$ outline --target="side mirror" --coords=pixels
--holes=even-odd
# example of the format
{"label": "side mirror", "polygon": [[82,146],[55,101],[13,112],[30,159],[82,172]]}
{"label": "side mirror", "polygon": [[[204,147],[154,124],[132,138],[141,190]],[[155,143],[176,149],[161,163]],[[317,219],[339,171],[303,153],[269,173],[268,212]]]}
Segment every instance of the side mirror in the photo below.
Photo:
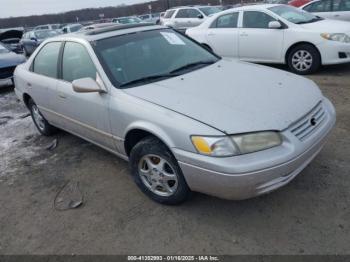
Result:
{"label": "side mirror", "polygon": [[37,38],[33,37],[31,37],[30,40],[37,42]]}
{"label": "side mirror", "polygon": [[270,23],[269,21],[268,27],[271,29],[280,29],[282,28],[282,24],[278,21],[271,21]]}
{"label": "side mirror", "polygon": [[78,93],[91,93],[95,92],[100,93],[106,93],[107,91],[98,84],[94,79],[90,78],[81,78],[83,79],[78,79],[73,81],[72,86],[74,91]]}
{"label": "side mirror", "polygon": [[201,14],[200,13],[197,17],[197,18],[202,19],[205,17]]}

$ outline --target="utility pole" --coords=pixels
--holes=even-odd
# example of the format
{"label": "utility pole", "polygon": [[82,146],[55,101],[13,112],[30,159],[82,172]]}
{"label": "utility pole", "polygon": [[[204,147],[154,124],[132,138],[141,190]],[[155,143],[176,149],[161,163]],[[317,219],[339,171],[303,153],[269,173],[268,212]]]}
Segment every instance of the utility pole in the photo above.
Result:
{"label": "utility pole", "polygon": [[170,0],[166,0],[166,9],[169,9],[170,7]]}

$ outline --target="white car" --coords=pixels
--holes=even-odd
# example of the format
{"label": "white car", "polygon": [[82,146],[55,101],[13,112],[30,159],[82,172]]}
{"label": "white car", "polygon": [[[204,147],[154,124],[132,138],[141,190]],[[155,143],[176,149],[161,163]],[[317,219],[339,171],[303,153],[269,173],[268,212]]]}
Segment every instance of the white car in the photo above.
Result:
{"label": "white car", "polygon": [[332,1],[328,0],[317,0],[308,3],[299,8],[312,13],[318,16],[325,18],[339,20],[350,21],[350,0],[336,0]]}
{"label": "white car", "polygon": [[350,23],[348,22],[324,19],[296,8],[285,5],[255,5],[231,9],[215,15],[196,28],[189,29],[185,32],[195,40],[211,49],[220,56],[235,57],[245,61],[267,63],[272,63],[287,64],[293,72],[300,74],[308,74],[314,72],[322,65],[338,64],[350,62]]}
{"label": "white car", "polygon": [[164,16],[161,20],[161,24],[170,27],[181,30],[197,26],[201,24],[205,19],[214,14],[223,10],[217,6],[185,6],[183,7],[178,7],[167,10]]}

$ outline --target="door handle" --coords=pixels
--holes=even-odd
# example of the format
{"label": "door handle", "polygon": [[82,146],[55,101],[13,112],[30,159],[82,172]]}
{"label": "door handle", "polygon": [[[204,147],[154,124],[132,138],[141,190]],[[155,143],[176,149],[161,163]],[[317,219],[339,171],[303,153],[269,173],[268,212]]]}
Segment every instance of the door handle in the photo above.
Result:
{"label": "door handle", "polygon": [[215,36],[215,33],[209,33],[208,36]]}
{"label": "door handle", "polygon": [[61,93],[59,93],[58,96],[63,99],[66,99],[67,98],[65,94]]}
{"label": "door handle", "polygon": [[337,14],[335,15],[333,16],[335,17],[339,17],[341,15]]}
{"label": "door handle", "polygon": [[243,37],[249,36],[248,35],[248,34],[244,32],[239,35]]}

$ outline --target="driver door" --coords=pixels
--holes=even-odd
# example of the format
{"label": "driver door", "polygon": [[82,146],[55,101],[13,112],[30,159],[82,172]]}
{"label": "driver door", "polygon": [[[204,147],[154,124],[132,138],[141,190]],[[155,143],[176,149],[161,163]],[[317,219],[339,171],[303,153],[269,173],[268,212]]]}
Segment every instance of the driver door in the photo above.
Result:
{"label": "driver door", "polygon": [[62,68],[57,86],[55,109],[62,119],[63,126],[66,130],[105,147],[113,150],[115,149],[110,130],[109,116],[109,112],[108,108],[110,96],[108,93],[100,93],[96,92],[90,93],[78,93],[73,90],[72,83],[75,80],[89,77],[95,80],[97,79],[97,70],[85,46],[79,43],[73,42],[66,42],[65,44],[61,62]]}

